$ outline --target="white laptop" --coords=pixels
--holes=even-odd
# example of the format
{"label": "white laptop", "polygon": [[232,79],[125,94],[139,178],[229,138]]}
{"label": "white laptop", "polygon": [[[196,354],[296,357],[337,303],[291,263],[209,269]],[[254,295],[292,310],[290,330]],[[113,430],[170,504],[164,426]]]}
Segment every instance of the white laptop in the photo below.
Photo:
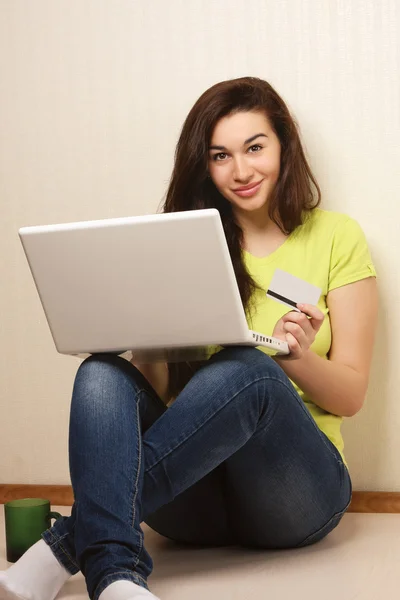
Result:
{"label": "white laptop", "polygon": [[19,234],[47,319],[57,351],[64,354],[79,355],[107,352],[123,353],[131,350],[136,361],[151,362],[163,360],[195,360],[205,357],[209,345],[228,345],[264,346],[270,354],[289,354],[287,343],[260,332],[249,331],[219,213],[215,208],[182,212],[20,228]]}

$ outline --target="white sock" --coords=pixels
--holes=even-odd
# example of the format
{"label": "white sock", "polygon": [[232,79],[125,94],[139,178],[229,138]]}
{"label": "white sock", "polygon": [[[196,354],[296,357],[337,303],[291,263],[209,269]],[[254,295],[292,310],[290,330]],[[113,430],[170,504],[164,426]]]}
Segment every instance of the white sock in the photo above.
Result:
{"label": "white sock", "polygon": [[146,589],[128,580],[119,580],[109,585],[100,595],[98,600],[160,600]]}
{"label": "white sock", "polygon": [[20,559],[5,571],[0,571],[0,600],[54,600],[61,588],[71,575],[58,561],[48,545],[41,539],[25,552]]}

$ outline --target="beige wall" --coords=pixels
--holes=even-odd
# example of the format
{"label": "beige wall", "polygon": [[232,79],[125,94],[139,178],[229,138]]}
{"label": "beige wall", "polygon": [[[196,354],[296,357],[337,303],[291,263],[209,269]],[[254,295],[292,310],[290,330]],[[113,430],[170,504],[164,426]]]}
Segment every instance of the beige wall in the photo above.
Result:
{"label": "beige wall", "polygon": [[360,221],[367,235],[380,276],[381,315],[379,333],[366,408],[344,426],[347,453],[356,489],[400,490],[400,407],[399,396],[400,280],[399,275],[400,163],[399,70],[400,8],[396,0],[325,0],[189,0],[0,0],[0,426],[0,483],[68,483],[68,427],[70,394],[78,359],[57,355],[16,233],[20,226],[154,212],[165,192],[178,133],[186,113],[202,91],[221,79],[250,74],[268,79],[284,97],[299,120],[310,160],[322,187],[325,208],[346,212]]}

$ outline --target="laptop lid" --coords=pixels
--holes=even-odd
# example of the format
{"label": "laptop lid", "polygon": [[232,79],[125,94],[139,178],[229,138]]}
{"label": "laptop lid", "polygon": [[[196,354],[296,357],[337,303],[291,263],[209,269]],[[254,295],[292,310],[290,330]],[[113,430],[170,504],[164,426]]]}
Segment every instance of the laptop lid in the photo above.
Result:
{"label": "laptop lid", "polygon": [[113,351],[177,348],[226,343],[238,343],[248,338],[249,332],[219,213],[216,209],[193,211],[21,228],[19,233],[53,337],[57,349],[60,353],[73,354]]}

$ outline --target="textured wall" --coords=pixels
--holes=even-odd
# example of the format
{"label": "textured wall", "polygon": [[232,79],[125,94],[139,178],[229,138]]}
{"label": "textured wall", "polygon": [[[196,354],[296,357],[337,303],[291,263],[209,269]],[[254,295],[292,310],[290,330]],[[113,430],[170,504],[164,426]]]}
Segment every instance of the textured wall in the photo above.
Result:
{"label": "textured wall", "polygon": [[400,490],[400,453],[399,354],[397,341],[400,336],[399,217],[400,116],[399,71],[400,8],[397,0],[332,0],[323,3],[318,0],[189,0],[0,0],[0,368],[0,482],[69,483],[67,447],[70,392],[79,360],[57,355],[16,233],[20,226],[154,212],[163,196],[170,173],[175,143],[186,112],[204,89],[222,79],[250,74],[268,79],[284,97],[300,123],[306,149],[322,189],[324,207],[345,212],[358,219],[366,232],[379,274],[381,304],[380,325],[368,399],[364,411],[344,424],[346,450],[356,489]]}

